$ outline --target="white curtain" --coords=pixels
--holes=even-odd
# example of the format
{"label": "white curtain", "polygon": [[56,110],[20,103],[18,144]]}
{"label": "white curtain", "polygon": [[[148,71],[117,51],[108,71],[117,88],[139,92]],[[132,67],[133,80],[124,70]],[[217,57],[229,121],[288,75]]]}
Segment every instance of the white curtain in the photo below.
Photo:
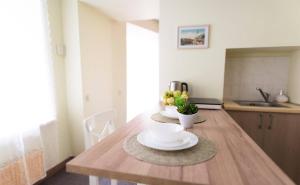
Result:
{"label": "white curtain", "polygon": [[45,174],[44,165],[44,156],[40,133],[40,126],[56,119],[54,105],[52,75],[52,65],[51,61],[46,1],[42,0],[7,0],[0,2],[0,185],[4,184],[15,185],[29,185],[40,179]]}

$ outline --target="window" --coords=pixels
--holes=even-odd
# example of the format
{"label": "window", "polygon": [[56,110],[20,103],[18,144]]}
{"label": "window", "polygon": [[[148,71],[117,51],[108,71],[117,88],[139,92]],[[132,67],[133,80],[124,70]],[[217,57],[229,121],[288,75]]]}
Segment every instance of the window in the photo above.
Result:
{"label": "window", "polygon": [[18,0],[16,1],[2,1],[0,7],[0,21],[1,25],[0,34],[0,139],[3,137],[26,131],[41,124],[54,120],[55,116],[53,93],[51,64],[49,54],[49,42],[47,32],[47,27],[43,5],[42,1],[34,0]]}

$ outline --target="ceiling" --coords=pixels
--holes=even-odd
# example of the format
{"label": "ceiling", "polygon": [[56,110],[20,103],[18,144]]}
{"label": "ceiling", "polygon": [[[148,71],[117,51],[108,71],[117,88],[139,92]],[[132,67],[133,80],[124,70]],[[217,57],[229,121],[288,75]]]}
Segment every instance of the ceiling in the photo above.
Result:
{"label": "ceiling", "polygon": [[159,0],[80,0],[98,9],[109,16],[120,21],[146,20],[151,19],[158,19],[159,17]]}

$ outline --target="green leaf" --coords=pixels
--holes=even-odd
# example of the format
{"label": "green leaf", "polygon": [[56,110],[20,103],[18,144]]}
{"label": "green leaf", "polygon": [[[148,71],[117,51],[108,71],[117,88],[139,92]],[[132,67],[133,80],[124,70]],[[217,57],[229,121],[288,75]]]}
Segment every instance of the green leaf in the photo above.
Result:
{"label": "green leaf", "polygon": [[189,103],[185,100],[183,101],[178,99],[177,102],[175,99],[175,105],[177,106],[177,110],[178,112],[183,114],[188,115],[194,114],[198,112],[198,107],[194,104]]}
{"label": "green leaf", "polygon": [[181,106],[182,106],[186,104],[186,99],[183,98],[179,96],[180,97],[175,97],[175,106],[178,106],[176,107]]}

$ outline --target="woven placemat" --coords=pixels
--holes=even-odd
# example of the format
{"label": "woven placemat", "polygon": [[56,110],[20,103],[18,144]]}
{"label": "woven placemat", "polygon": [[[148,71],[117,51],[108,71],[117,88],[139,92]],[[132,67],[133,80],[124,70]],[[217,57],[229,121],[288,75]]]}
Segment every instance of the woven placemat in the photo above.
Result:
{"label": "woven placemat", "polygon": [[216,152],[216,148],[212,142],[202,137],[199,137],[199,141],[197,145],[189,149],[182,150],[176,151],[164,151],[152,149],[144,146],[140,144],[137,140],[137,134],[127,139],[123,144],[123,149],[129,154],[133,156],[137,159],[143,161],[158,165],[173,166],[190,165],[194,165],[208,160],[215,156]]}
{"label": "woven placemat", "polygon": [[[180,123],[179,119],[174,119],[166,117],[162,115],[159,112],[154,114],[151,117],[151,119],[158,122],[167,123],[178,123],[178,124]],[[198,116],[195,123],[194,124],[202,123],[206,121],[206,119],[202,116],[198,115]]]}

